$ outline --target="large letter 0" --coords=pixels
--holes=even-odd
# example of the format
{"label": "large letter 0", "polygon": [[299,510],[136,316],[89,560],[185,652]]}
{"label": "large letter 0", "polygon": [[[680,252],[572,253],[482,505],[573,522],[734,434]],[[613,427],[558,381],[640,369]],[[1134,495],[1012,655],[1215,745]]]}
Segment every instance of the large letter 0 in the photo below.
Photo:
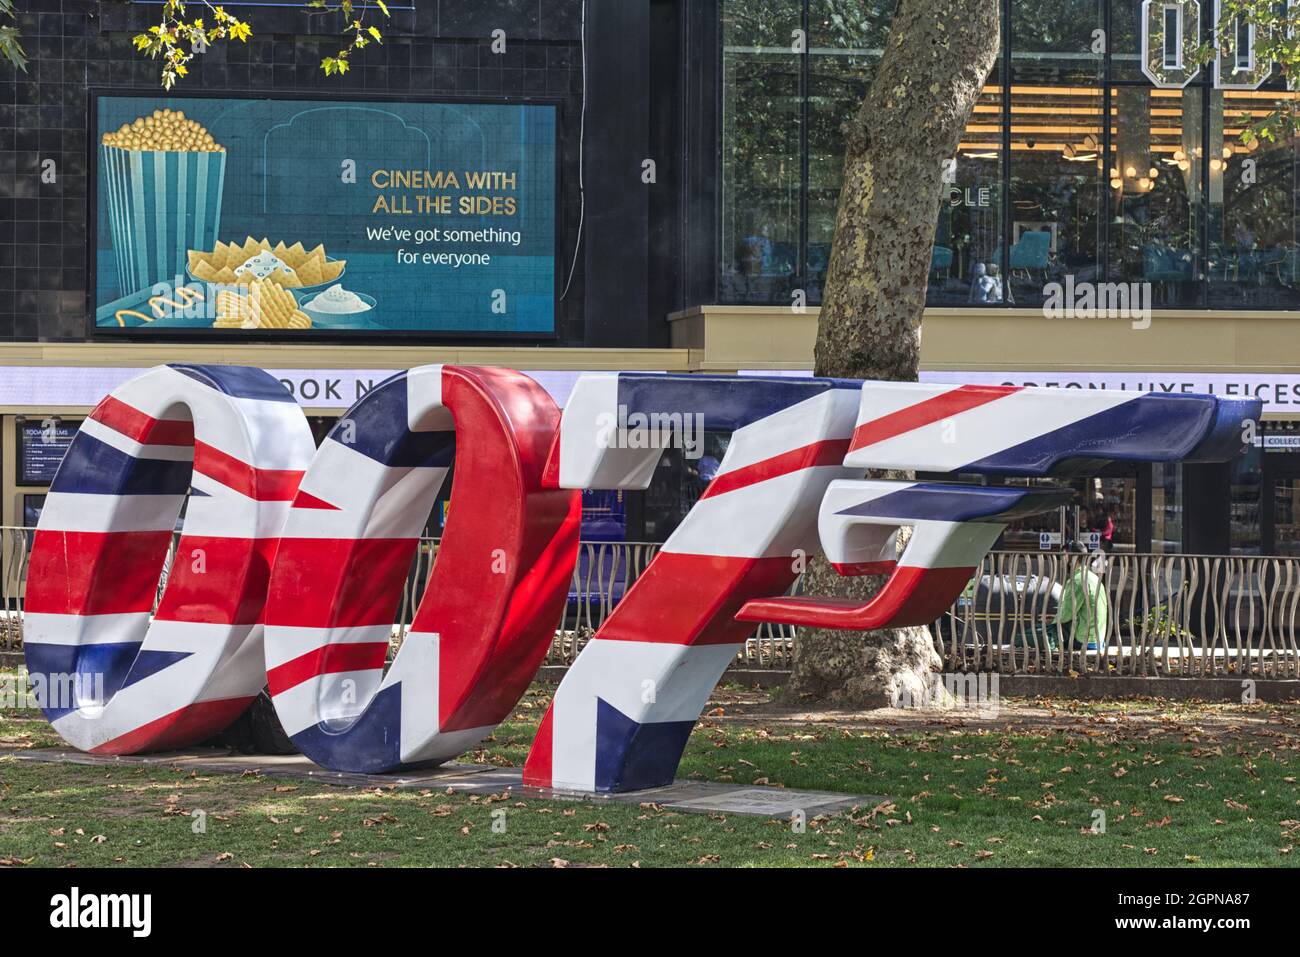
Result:
{"label": "large letter 0", "polygon": [[1254,90],[1261,86],[1273,72],[1273,62],[1255,57],[1257,33],[1256,25],[1236,16],[1231,24],[1224,24],[1221,12],[1221,0],[1214,0],[1216,52],[1214,86],[1219,89]]}
{"label": "large letter 0", "polygon": [[1197,0],[1178,0],[1174,2],[1159,0],[1144,0],[1140,8],[1141,24],[1141,70],[1157,88],[1183,88],[1198,74],[1200,67],[1195,62],[1195,52],[1199,44],[1200,22],[1200,8]]}
{"label": "large letter 0", "polygon": [[[285,388],[269,374],[256,369],[175,365],[151,369],[107,396],[82,425],[56,475],[35,533],[25,604],[24,649],[39,703],[62,738],[81,750],[121,754],[183,746],[203,739],[235,719],[264,685],[260,624],[271,558],[282,520],[314,448],[307,422]],[[150,624],[160,573],[187,490],[191,490],[183,531],[164,592]]]}
{"label": "large letter 0", "polygon": [[[267,609],[266,675],[281,723],[303,753],[328,769],[376,773],[448,760],[490,732],[513,708],[545,655],[559,621],[576,557],[580,504],[578,492],[542,489],[542,472],[559,418],[554,402],[535,381],[517,372],[485,368],[426,366],[392,377],[370,392],[336,424],[307,471],[287,520],[273,570]],[[416,544],[458,445],[450,507],[437,562],[408,634],[387,675],[383,671],[398,602]]]}
{"label": "large letter 0", "polygon": [[580,379],[565,409],[557,451],[548,468],[561,486],[572,488],[645,488],[665,445],[684,431],[735,430],[716,477],[565,674],[524,767],[524,783],[590,791],[633,790],[670,783],[689,735],[711,690],[754,626],[733,618],[746,601],[785,590],[795,579],[801,560],[818,550],[817,509],[830,481],[863,475],[841,464],[853,432],[860,382],[835,380],[594,373]]}

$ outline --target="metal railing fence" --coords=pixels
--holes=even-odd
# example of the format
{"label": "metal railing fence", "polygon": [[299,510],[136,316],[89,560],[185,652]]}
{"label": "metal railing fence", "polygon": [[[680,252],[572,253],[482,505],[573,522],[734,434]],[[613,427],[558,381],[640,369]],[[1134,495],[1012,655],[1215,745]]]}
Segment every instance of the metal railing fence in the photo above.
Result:
{"label": "metal railing fence", "polygon": [[[1006,551],[987,554],[964,593],[930,629],[947,671],[1017,673],[1021,674],[1300,678],[1300,637],[1296,636],[1300,600],[1300,558],[1282,557],[1144,554],[1115,554],[1104,557]],[[635,542],[582,542],[566,603],[545,664],[569,665],[650,562],[660,545]],[[30,555],[31,529],[0,527],[0,651],[21,649],[24,592]],[[783,670],[791,666],[796,630],[788,626],[760,625],[737,656],[738,668]],[[412,561],[394,624],[394,640],[399,643],[426,588],[439,545],[436,539],[421,539]],[[168,554],[159,591],[171,565]]]}
{"label": "metal railing fence", "polygon": [[1282,557],[1119,553],[1099,558],[1058,553],[996,552],[988,554],[970,585],[933,629],[947,670],[1033,674],[1210,677],[1300,678],[1300,646],[1297,639],[1297,611],[1300,604],[1300,558]]}

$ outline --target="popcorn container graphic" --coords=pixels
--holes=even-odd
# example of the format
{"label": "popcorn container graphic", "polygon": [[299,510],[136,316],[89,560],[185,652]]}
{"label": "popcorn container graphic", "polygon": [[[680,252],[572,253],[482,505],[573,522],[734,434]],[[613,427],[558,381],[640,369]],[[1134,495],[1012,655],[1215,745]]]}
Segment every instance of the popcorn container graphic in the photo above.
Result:
{"label": "popcorn container graphic", "polygon": [[219,228],[226,162],[225,150],[141,150],[101,145],[111,238],[116,258],[120,290],[123,296],[148,290],[157,282],[170,281],[185,274],[188,249],[213,249]]}

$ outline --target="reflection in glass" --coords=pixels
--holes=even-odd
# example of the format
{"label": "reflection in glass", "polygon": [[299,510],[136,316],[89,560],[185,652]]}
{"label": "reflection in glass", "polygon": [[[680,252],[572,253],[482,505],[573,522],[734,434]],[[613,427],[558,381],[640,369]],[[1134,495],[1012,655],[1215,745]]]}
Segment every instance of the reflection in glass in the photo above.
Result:
{"label": "reflection in glass", "polygon": [[1300,477],[1291,472],[1276,478],[1273,483],[1273,509],[1274,543],[1273,554],[1281,556],[1300,556]]}
{"label": "reflection in glass", "polygon": [[1003,305],[1007,298],[1002,270],[1001,183],[1003,125],[1000,87],[991,84],[982,91],[961,141],[957,156],[944,173],[944,185],[930,267],[928,301],[932,304],[963,305]]}
{"label": "reflection in glass", "polygon": [[[1275,107],[1297,97],[1275,76],[1268,91],[1211,90],[1212,67],[1201,70],[1185,89],[1153,89],[1141,69],[1138,3],[1097,0],[1021,0],[1010,5],[1011,89],[1004,89],[1001,63],[991,73],[954,157],[946,167],[927,284],[930,305],[1010,305],[1036,307],[1053,299],[1071,280],[1114,302],[1154,307],[1295,309],[1300,301],[1300,239],[1296,232],[1296,142],[1241,144],[1240,131]],[[819,304],[834,230],[843,163],[842,126],[860,106],[886,42],[893,4],[884,0],[720,0],[723,47],[719,301],[790,305],[796,289]],[[1075,308],[1086,308],[1088,292],[1075,291]],[[1011,129],[1004,130],[1004,98],[1009,99]]]}
{"label": "reflection in glass", "polygon": [[1012,243],[1009,249],[1009,272],[1015,305],[1037,305],[1044,301],[1047,283],[1064,283],[1068,275],[1077,283],[1096,281],[1099,245],[1099,182],[1104,166],[1102,155],[1102,90],[1088,87],[1039,87],[1016,85],[1012,87],[1011,177]]}
{"label": "reflection in glass", "polygon": [[1296,154],[1293,142],[1253,140],[1248,146],[1240,141],[1243,128],[1295,98],[1297,94],[1231,90],[1213,92],[1211,137],[1208,277],[1210,306],[1226,307],[1295,308],[1300,280],[1300,252],[1296,240]]}
{"label": "reflection in glass", "polygon": [[1110,20],[1110,76],[1112,80],[1147,81],[1142,69],[1140,21],[1141,0],[1126,0],[1111,3]]}
{"label": "reflection in glass", "polygon": [[1136,550],[1136,525],[1138,480],[1132,467],[1112,466],[1107,471],[1114,473],[1129,472],[1124,476],[1085,478],[1068,483],[1075,486],[1079,532],[1085,542],[1089,542],[1087,535],[1091,533],[1097,536],[1098,547],[1109,554],[1117,552],[1132,553]]}
{"label": "reflection in glass", "polygon": [[1104,0],[1021,0],[1011,5],[1011,38],[1013,83],[1087,84],[1101,82],[1104,60]]}
{"label": "reflection in glass", "polygon": [[844,161],[843,123],[856,114],[867,91],[883,49],[892,8],[882,4],[846,3],[841,0],[811,0],[809,7],[809,59],[807,291],[809,303],[819,303],[833,236]]}
{"label": "reflection in glass", "polygon": [[1183,539],[1183,507],[1182,468],[1180,464],[1154,463],[1152,467],[1152,531],[1151,552],[1156,553],[1177,553],[1181,551]]}
{"label": "reflection in glass", "polygon": [[1203,157],[1200,89],[1172,90],[1117,86],[1112,92],[1115,114],[1108,166],[1108,215],[1110,219],[1110,280],[1147,284],[1153,306],[1201,305],[1199,216]]}
{"label": "reflection in glass", "polygon": [[1261,449],[1253,445],[1245,454],[1232,462],[1230,484],[1230,552],[1234,555],[1259,555],[1262,551],[1261,524]]}
{"label": "reflection in glass", "polygon": [[798,285],[800,221],[802,200],[801,111],[802,57],[791,49],[791,34],[800,26],[802,14],[800,0],[727,0],[723,8],[722,172],[725,186],[721,215],[720,290],[723,302],[790,302],[790,293]]}

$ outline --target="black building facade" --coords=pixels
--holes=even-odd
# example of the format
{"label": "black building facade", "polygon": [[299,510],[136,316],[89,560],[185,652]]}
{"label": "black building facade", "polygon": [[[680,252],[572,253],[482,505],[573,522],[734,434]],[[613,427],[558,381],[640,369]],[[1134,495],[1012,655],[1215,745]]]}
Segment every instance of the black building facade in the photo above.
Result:
{"label": "black building facade", "polygon": [[[301,372],[307,381],[439,361],[476,361],[556,374],[626,368],[672,371],[808,371],[840,179],[841,123],[861,100],[887,38],[890,4],[847,4],[832,0],[417,0],[392,6],[382,42],[357,53],[347,75],[326,78],[319,64],[339,46],[338,17],[309,14],[299,5],[227,5],[254,27],[248,43],[218,43],[196,59],[178,91],[201,96],[355,98],[557,104],[556,334],[539,342],[481,337],[267,336],[250,343],[216,335],[183,340],[161,328],[126,342],[91,323],[95,128],[90,109],[96,94],[161,96],[159,64],[136,52],[131,39],[156,21],[160,7],[143,0],[18,0],[19,24],[31,64],[25,74],[0,64],[0,401],[3,522],[21,523],[41,490],[14,468],[25,424],[54,415],[74,422],[95,400],[74,389],[84,370],[138,367],[197,355]],[[1243,122],[1296,96],[1275,75],[1256,90],[1219,89],[1207,70],[1180,89],[1158,89],[1142,74],[1138,0],[1012,0],[1003,4],[1003,49],[952,164],[938,218],[921,355],[922,375],[960,376],[963,381],[1066,382],[1085,388],[1169,388],[1267,395],[1266,418],[1294,420],[1300,389],[1300,256],[1296,148],[1292,141],[1244,149],[1237,138]],[[1173,469],[1098,476],[1080,490],[1080,510],[1107,505],[1128,549],[1254,553],[1300,549],[1300,471],[1283,422],[1274,422],[1249,461],[1211,473]],[[1045,315],[1045,290],[1068,279],[1146,283],[1156,316],[1148,331],[1091,319],[1063,322]],[[649,499],[674,505],[629,504],[630,534],[662,538],[699,481],[678,462]],[[308,412],[328,420],[340,407],[307,400]]]}

